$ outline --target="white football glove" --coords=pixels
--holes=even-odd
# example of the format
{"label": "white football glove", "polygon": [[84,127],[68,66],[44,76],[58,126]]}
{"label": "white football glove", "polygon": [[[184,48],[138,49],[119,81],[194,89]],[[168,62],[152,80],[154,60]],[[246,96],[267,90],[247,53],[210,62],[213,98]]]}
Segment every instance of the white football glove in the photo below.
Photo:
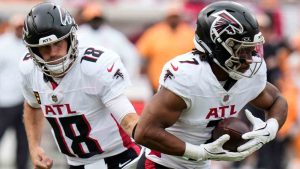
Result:
{"label": "white football glove", "polygon": [[242,138],[248,140],[249,138],[249,141],[244,144],[240,146],[239,146],[237,150],[240,152],[242,152],[248,149],[258,145],[262,146],[275,138],[279,127],[278,121],[274,118],[271,118],[269,119],[265,122],[258,118],[253,116],[251,112],[250,111],[246,109],[245,112],[247,117],[252,124],[253,126],[253,130],[242,135]]}
{"label": "white football glove", "polygon": [[226,134],[211,143],[206,144],[202,144],[199,146],[193,145],[189,143],[186,143],[186,151],[185,149],[184,157],[185,157],[196,160],[197,161],[209,160],[224,161],[238,161],[242,160],[251,154],[258,149],[258,147],[254,147],[245,151],[239,152],[230,152],[226,150],[224,150],[222,146],[224,145],[224,143],[230,139],[230,135]]}

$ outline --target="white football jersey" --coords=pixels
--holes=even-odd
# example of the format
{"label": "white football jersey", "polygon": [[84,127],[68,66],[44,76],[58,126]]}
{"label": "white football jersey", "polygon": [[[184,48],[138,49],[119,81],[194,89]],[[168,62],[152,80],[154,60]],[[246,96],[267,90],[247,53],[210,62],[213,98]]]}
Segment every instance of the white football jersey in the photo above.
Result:
{"label": "white football jersey", "polygon": [[122,116],[109,112],[105,105],[109,101],[121,95],[130,83],[128,75],[118,55],[111,51],[100,47],[94,48],[79,48],[79,55],[73,66],[70,70],[61,80],[55,89],[52,83],[46,81],[43,74],[33,62],[28,53],[21,62],[20,66],[22,77],[22,83],[23,93],[27,102],[33,107],[41,108],[46,118],[52,127],[52,132],[60,151],[65,154],[70,165],[82,165],[92,163],[100,159],[118,154],[124,151],[133,144],[130,137],[125,133],[119,125]]}
{"label": "white football jersey", "polygon": [[[217,79],[211,69],[210,65],[205,61],[200,61],[199,55],[195,55],[190,52],[175,58],[166,63],[162,71],[160,79],[160,84],[184,99],[188,107],[181,115],[177,122],[173,126],[166,129],[169,132],[184,141],[196,145],[203,144],[211,138],[211,132],[214,128],[219,120],[225,118],[232,116],[237,116],[241,109],[250,101],[258,96],[266,86],[266,66],[264,61],[257,73],[251,78],[243,78],[239,80],[234,84],[229,91],[226,91]],[[148,149],[146,153],[147,158],[157,163],[173,168],[210,168],[210,161],[197,162],[185,160],[181,157],[168,155],[153,151],[152,152]]]}

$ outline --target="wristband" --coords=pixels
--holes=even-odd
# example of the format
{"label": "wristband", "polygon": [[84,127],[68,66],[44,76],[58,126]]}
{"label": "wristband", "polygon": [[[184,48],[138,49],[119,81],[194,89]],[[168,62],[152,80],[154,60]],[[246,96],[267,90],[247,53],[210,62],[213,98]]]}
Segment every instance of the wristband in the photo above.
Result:
{"label": "wristband", "polygon": [[135,133],[136,128],[138,123],[137,122],[133,128],[132,133],[132,139],[134,139]]}
{"label": "wristband", "polygon": [[185,151],[183,155],[185,157],[190,158],[188,159],[198,160],[202,160],[203,158],[203,148],[201,146],[197,146],[186,142],[185,145]]}
{"label": "wristband", "polygon": [[271,130],[274,132],[270,134],[276,134],[272,137],[276,137],[277,131],[278,133],[279,126],[278,122],[275,118],[271,118],[266,121],[267,123],[267,124],[271,126],[270,129]]}

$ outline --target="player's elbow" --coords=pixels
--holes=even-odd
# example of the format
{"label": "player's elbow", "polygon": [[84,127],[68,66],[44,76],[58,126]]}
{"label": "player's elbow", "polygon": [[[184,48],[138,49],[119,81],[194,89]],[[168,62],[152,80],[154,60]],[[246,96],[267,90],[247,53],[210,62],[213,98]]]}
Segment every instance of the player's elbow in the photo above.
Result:
{"label": "player's elbow", "polygon": [[142,144],[143,138],[144,140],[145,133],[144,132],[138,124],[137,124],[136,128],[133,135],[134,135],[133,138],[134,136],[133,140],[134,139],[136,143],[141,144]]}
{"label": "player's elbow", "polygon": [[286,97],[285,99],[282,95],[281,97],[283,101],[283,104],[286,111],[288,111],[288,101],[286,99]]}
{"label": "player's elbow", "polygon": [[143,145],[147,144],[147,140],[151,140],[150,139],[149,135],[150,137],[151,135],[149,131],[149,127],[145,128],[142,128],[142,126],[138,124],[137,123],[136,129],[134,135],[134,139],[136,143]]}
{"label": "player's elbow", "polygon": [[282,110],[283,114],[284,118],[283,117],[284,121],[286,121],[288,114],[288,103],[286,99],[287,98],[285,98],[282,96],[280,96],[282,108],[283,108],[283,112]]}
{"label": "player's elbow", "polygon": [[287,115],[288,109],[288,103],[286,99],[286,98],[281,95],[278,95],[275,100],[271,107],[272,108],[283,113],[283,114]]}

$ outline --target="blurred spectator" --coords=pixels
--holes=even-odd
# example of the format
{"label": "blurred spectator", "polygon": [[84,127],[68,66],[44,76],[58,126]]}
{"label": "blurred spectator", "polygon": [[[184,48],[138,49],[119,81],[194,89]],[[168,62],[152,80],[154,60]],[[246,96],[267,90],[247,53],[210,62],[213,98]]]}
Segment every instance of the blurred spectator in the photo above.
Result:
{"label": "blurred spectator", "polygon": [[265,13],[261,13],[257,15],[257,19],[260,26],[260,29],[265,39],[264,50],[264,56],[267,66],[267,81],[273,84],[280,89],[280,84],[281,72],[279,66],[277,53],[283,44],[283,42],[282,41],[278,39],[278,35],[276,33],[274,29],[274,23],[272,19],[271,14]]}
{"label": "blurred spectator", "polygon": [[143,57],[142,73],[146,73],[151,83],[153,91],[156,92],[158,88],[159,84],[158,83],[160,74],[164,64],[169,60],[174,57],[180,54],[185,53],[191,50],[194,46],[192,41],[194,34],[194,29],[182,20],[181,10],[177,8],[173,8],[168,11],[166,18],[162,21],[154,25],[149,28],[143,33],[139,39],[136,44],[141,56]]}
{"label": "blurred spectator", "polygon": [[16,161],[15,161],[17,169],[27,169],[28,155],[28,149],[27,140],[23,123],[23,98],[20,86],[19,79],[18,62],[21,57],[25,56],[26,48],[22,40],[22,31],[23,27],[24,17],[20,15],[16,15],[10,18],[10,22],[11,30],[0,36],[0,76],[0,116],[1,114],[0,123],[0,137],[1,139],[5,132],[11,126],[16,132],[17,148],[16,157]]}
{"label": "blurred spectator", "polygon": [[259,2],[259,6],[269,15],[272,21],[273,32],[278,38],[282,38],[283,34],[282,25],[282,12],[280,6],[280,1],[276,0],[261,0],[257,2]]}
{"label": "blurred spectator", "polygon": [[5,14],[0,13],[0,35],[1,35],[6,32],[8,25],[7,18],[3,15]]}
{"label": "blurred spectator", "polygon": [[199,11],[201,11],[208,3],[208,1],[191,0],[185,0],[184,7],[185,13],[187,13],[188,18],[189,16],[188,21],[190,23],[195,23],[197,20]]}
{"label": "blurred spectator", "polygon": [[93,2],[95,3],[90,3],[86,4],[83,8],[79,10],[76,19],[81,23],[82,23],[79,27],[78,33],[79,47],[81,43],[82,44],[99,45],[112,50],[118,53],[121,57],[122,61],[127,69],[132,79],[133,79],[139,74],[140,66],[139,57],[135,47],[127,38],[124,34],[119,31],[108,25],[99,3]]}
{"label": "blurred spectator", "polygon": [[290,106],[290,103],[289,104],[289,108],[294,109],[290,111],[289,110],[289,114],[293,113],[292,114],[295,122],[293,123],[294,125],[287,131],[291,137],[293,145],[292,149],[294,153],[294,157],[299,163],[300,161],[300,112],[299,101],[300,97],[299,93],[300,89],[300,75],[299,77],[300,71],[300,32],[299,32],[295,34],[295,35],[291,40],[291,47],[294,51],[287,56],[280,57],[282,58],[282,63],[283,63],[282,67],[284,71],[284,75],[285,79],[284,82],[288,82],[289,83],[284,83],[284,87],[290,90],[291,92],[292,97],[289,98],[289,103],[290,102],[294,104]]}

